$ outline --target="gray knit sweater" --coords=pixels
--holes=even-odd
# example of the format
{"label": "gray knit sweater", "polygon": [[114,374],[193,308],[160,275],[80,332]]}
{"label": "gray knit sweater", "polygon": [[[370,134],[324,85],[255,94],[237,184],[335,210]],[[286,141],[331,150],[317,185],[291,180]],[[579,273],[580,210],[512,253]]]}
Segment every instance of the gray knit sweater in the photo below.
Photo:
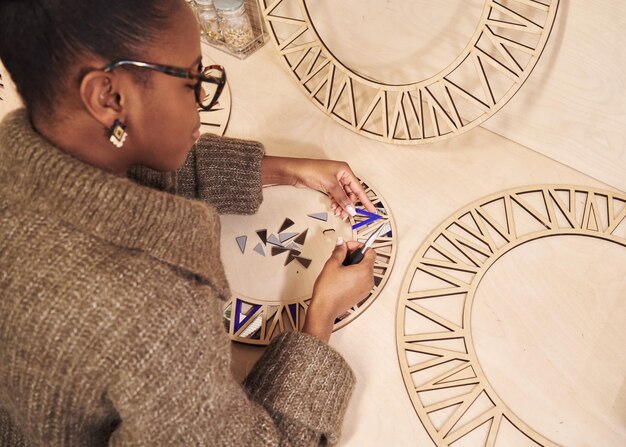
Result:
{"label": "gray knit sweater", "polygon": [[[145,169],[135,169],[132,180],[111,174],[81,162],[49,145],[32,127],[25,110],[9,114],[0,126],[0,446],[264,446],[269,445],[304,446],[335,444],[354,379],[344,360],[332,348],[305,334],[285,334],[272,343],[242,385],[230,376],[230,343],[222,324],[222,305],[230,292],[219,257],[219,212],[253,212],[261,201],[260,166],[264,150],[258,143],[208,136],[202,137],[180,172],[165,177]],[[178,195],[137,184],[137,180],[168,190]]]}

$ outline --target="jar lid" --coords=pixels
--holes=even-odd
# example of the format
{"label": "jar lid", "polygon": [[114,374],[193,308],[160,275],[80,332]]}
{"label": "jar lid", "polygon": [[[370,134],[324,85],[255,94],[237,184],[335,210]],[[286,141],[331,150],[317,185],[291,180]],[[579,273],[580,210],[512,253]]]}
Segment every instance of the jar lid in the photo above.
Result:
{"label": "jar lid", "polygon": [[238,9],[243,5],[244,1],[245,0],[215,0],[214,3],[216,8],[222,11],[233,11]]}
{"label": "jar lid", "polygon": [[213,6],[213,0],[194,0],[195,3],[199,5],[206,6]]}

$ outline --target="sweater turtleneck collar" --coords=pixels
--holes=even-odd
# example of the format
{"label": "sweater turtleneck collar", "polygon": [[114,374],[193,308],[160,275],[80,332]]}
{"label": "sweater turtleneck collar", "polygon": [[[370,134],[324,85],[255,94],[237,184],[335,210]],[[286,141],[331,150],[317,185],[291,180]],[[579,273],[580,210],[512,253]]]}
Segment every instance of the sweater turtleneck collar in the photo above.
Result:
{"label": "sweater turtleneck collar", "polygon": [[210,205],[148,188],[85,163],[55,148],[33,128],[25,108],[7,114],[0,127],[0,207],[17,206],[31,209],[35,212],[68,223],[78,230],[98,237],[116,245],[141,250],[162,261],[200,276],[213,285],[225,300],[229,295],[227,283],[220,260],[219,238],[220,226],[218,213]]}

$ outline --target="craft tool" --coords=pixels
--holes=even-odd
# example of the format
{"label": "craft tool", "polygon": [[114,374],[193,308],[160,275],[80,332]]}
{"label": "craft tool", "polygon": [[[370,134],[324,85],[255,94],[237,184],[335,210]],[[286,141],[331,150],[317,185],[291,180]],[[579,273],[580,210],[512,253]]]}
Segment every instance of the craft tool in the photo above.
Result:
{"label": "craft tool", "polygon": [[380,227],[370,235],[362,247],[361,247],[345,258],[343,265],[351,265],[359,263],[363,258],[366,252],[372,245],[376,239],[382,235],[389,233],[391,230],[391,226],[389,222],[387,222]]}

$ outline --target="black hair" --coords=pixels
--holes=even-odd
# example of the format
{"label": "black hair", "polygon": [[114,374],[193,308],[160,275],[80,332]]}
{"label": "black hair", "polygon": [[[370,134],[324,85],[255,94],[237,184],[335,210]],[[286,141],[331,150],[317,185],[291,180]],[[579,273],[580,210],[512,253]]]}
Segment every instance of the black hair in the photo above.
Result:
{"label": "black hair", "polygon": [[51,111],[63,85],[80,79],[70,80],[68,76],[83,55],[97,55],[110,62],[121,59],[142,58],[148,48],[156,42],[158,34],[169,27],[171,16],[183,1],[179,0],[0,0],[0,58],[11,76],[24,102],[29,109]]}

